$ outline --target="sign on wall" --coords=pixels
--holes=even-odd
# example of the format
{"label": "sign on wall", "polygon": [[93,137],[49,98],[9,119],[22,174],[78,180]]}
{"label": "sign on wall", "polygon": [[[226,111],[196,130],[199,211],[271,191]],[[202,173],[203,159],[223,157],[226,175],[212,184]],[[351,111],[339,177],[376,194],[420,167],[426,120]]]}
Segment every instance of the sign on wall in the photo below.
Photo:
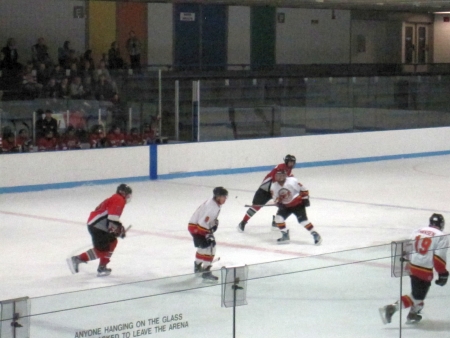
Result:
{"label": "sign on wall", "polygon": [[195,13],[189,12],[180,12],[180,21],[195,21]]}

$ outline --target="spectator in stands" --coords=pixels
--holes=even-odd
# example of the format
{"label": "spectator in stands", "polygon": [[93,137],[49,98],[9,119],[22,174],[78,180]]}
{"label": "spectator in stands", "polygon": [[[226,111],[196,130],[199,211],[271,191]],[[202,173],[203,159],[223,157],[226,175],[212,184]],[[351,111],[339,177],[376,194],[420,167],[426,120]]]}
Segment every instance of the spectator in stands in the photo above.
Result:
{"label": "spectator in stands", "polygon": [[90,148],[103,148],[108,146],[109,145],[106,138],[103,127],[100,125],[95,125],[92,129],[90,134],[89,137]]}
{"label": "spectator in stands", "polygon": [[22,66],[18,61],[19,55],[18,55],[16,42],[14,38],[9,38],[5,47],[3,47],[1,51],[4,55],[4,68],[10,70],[14,70],[19,71],[22,67]]}
{"label": "spectator in stands", "polygon": [[47,84],[47,85],[44,86],[43,91],[43,97],[46,98],[58,98],[59,96],[59,86],[56,82],[56,79],[53,77],[51,77]]}
{"label": "spectator in stands", "polygon": [[47,68],[46,64],[44,63],[39,63],[37,70],[36,77],[37,82],[43,85],[43,86],[47,84],[49,82],[50,76],[50,72]]}
{"label": "spectator in stands", "polygon": [[95,97],[97,100],[108,101],[117,102],[118,100],[118,94],[115,92],[113,87],[111,83],[106,79],[105,75],[101,74],[99,78],[99,81],[96,86],[95,91]]}
{"label": "spectator in stands", "polygon": [[79,139],[76,134],[75,128],[73,126],[69,126],[64,134],[61,138],[60,143],[59,145],[61,150],[72,150],[81,149],[81,144]]}
{"label": "spectator in stands", "polygon": [[107,138],[111,146],[111,147],[115,147],[124,146],[125,144],[125,139],[124,135],[121,131],[120,127],[113,125],[110,131],[107,136]]}
{"label": "spectator in stands", "polygon": [[28,63],[25,67],[22,73],[22,91],[26,98],[30,98],[32,99],[40,97],[42,93],[43,85],[37,82],[36,71],[33,67],[33,63]]}
{"label": "spectator in stands", "polygon": [[87,77],[91,77],[94,76],[95,68],[95,66],[88,60],[84,60],[80,67],[80,69],[79,73],[83,80]]}
{"label": "spectator in stands", "polygon": [[53,132],[51,130],[47,130],[44,137],[40,137],[38,140],[37,144],[38,148],[38,151],[52,151],[57,150],[58,147],[57,140],[54,136]]}
{"label": "spectator in stands", "polygon": [[70,98],[70,92],[69,79],[66,77],[64,77],[60,83],[59,85],[58,98],[66,99]]}
{"label": "spectator in stands", "polygon": [[144,141],[144,144],[151,144],[155,143],[156,139],[156,133],[154,129],[149,123],[144,123],[143,126],[142,137]]}
{"label": "spectator in stands", "polygon": [[120,54],[120,51],[118,45],[116,41],[115,41],[111,43],[111,47],[108,51],[109,63],[109,69],[122,69],[124,66],[124,62]]}
{"label": "spectator in stands", "polygon": [[80,76],[75,76],[73,79],[73,80],[70,85],[70,98],[75,99],[80,99],[84,98],[85,92],[83,86],[82,81]]}
{"label": "spectator in stands", "polygon": [[17,142],[16,143],[18,147],[19,147],[21,152],[28,152],[32,151],[33,143],[33,142],[29,134],[27,129],[21,129],[17,138]]}
{"label": "spectator in stands", "polygon": [[107,81],[111,82],[112,79],[110,75],[109,71],[106,66],[106,64],[104,60],[101,60],[99,63],[97,68],[95,72],[94,73],[97,81],[99,81],[101,75],[104,75]]}
{"label": "spectator in stands", "polygon": [[59,64],[55,64],[51,73],[51,77],[54,77],[56,81],[58,84],[66,77],[65,72],[65,71]]}
{"label": "spectator in stands", "polygon": [[83,78],[84,97],[83,98],[87,100],[93,100],[94,98],[94,86],[92,82],[92,78],[91,76],[87,76]]}
{"label": "spectator in stands", "polygon": [[66,40],[63,45],[63,46],[58,49],[58,62],[61,67],[65,69],[66,67],[67,69],[70,63],[69,62],[69,61],[71,49],[70,48],[70,41],[68,41]]}
{"label": "spectator in stands", "polygon": [[36,65],[40,63],[44,63],[47,65],[51,64],[51,59],[49,53],[49,49],[48,47],[45,43],[45,39],[42,37],[40,37],[35,45],[32,46],[32,62]]}
{"label": "spectator in stands", "polygon": [[109,69],[110,67],[109,55],[106,53],[102,53],[102,57],[100,61],[104,63],[106,69]]}
{"label": "spectator in stands", "polygon": [[78,69],[78,64],[75,62],[74,62],[70,64],[70,79],[72,79],[72,81],[75,77],[80,76],[80,73]]}
{"label": "spectator in stands", "polygon": [[129,37],[126,43],[126,48],[128,52],[130,59],[130,66],[132,69],[139,70],[141,65],[140,63],[141,47],[142,49],[141,43],[136,36],[134,31],[130,31],[129,33]]}
{"label": "spectator in stands", "polygon": [[0,70],[8,69],[6,68],[5,55],[3,51],[2,51],[0,51]]}
{"label": "spectator in stands", "polygon": [[134,146],[143,145],[146,143],[145,142],[140,134],[139,135],[138,128],[131,128],[130,133],[126,135],[125,142],[126,146]]}
{"label": "spectator in stands", "polygon": [[15,153],[20,151],[20,148],[17,146],[15,136],[13,132],[8,128],[4,133],[3,135],[2,146],[2,152],[5,153]]}
{"label": "spectator in stands", "polygon": [[[41,118],[36,121],[36,132],[39,138],[40,137],[44,137],[50,130],[52,133],[52,137],[58,135],[58,124],[56,119],[52,117],[52,112],[50,109],[46,109],[43,117],[41,114]],[[39,109],[37,113],[41,113],[43,109]]]}
{"label": "spectator in stands", "polygon": [[93,50],[90,49],[86,50],[81,61],[81,63],[85,63],[83,62],[88,61],[92,64],[90,65],[95,65],[94,60],[92,56],[92,51]]}

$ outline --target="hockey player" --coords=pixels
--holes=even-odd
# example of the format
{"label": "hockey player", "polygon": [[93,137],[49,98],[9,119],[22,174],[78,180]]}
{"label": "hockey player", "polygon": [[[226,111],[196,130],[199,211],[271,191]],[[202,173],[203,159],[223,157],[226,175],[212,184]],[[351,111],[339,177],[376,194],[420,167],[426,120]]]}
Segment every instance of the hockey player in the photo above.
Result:
{"label": "hockey player", "polygon": [[289,231],[286,225],[285,221],[292,213],[296,216],[298,221],[304,228],[310,232],[313,237],[315,245],[320,245],[322,241],[321,236],[315,231],[313,231],[313,226],[307,218],[306,207],[310,206],[309,195],[308,190],[293,177],[287,177],[287,174],[285,170],[281,169],[276,171],[275,177],[275,181],[272,185],[271,190],[272,197],[278,206],[278,210],[275,219],[278,229],[281,231],[282,237],[277,240],[278,244],[287,244],[290,240]]}
{"label": "hockey player", "polygon": [[194,268],[194,273],[202,273],[202,278],[206,281],[217,281],[219,278],[211,273],[211,269],[216,250],[216,243],[214,235],[218,228],[219,223],[218,218],[222,205],[225,203],[228,196],[228,191],[222,187],[217,187],[213,189],[213,197],[204,202],[194,213],[189,220],[188,230],[192,236],[194,245],[197,249],[195,257]]}
{"label": "hockey player", "polygon": [[67,261],[70,269],[73,274],[79,272],[79,264],[86,263],[91,260],[100,259],[97,271],[99,277],[110,275],[112,270],[106,267],[118,243],[117,237],[125,238],[126,231],[121,222],[120,217],[126,204],[131,200],[132,194],[132,190],[127,184],[120,184],[117,188],[116,193],[102,202],[95,210],[90,213],[87,224],[88,230],[91,236],[93,244],[93,248],[79,255],[68,258]]}
{"label": "hockey player", "polygon": [[445,225],[444,217],[440,214],[433,213],[429,220],[429,226],[424,227],[414,231],[411,236],[413,248],[408,266],[410,272],[411,288],[411,294],[401,296],[401,305],[398,302],[387,305],[379,309],[382,320],[384,324],[391,323],[392,317],[398,310],[400,306],[403,308],[410,308],[407,318],[407,324],[413,324],[419,322],[422,318],[420,312],[424,306],[424,301],[431,285],[433,278],[433,267],[438,274],[438,278],[435,282],[436,285],[443,286],[447,283],[449,273],[446,268],[446,262],[447,252],[449,245],[449,239],[443,232]]}
{"label": "hockey player", "polygon": [[[272,199],[271,192],[271,185],[275,180],[275,173],[279,170],[285,170],[288,176],[293,176],[292,170],[295,166],[296,162],[296,156],[288,154],[284,158],[284,163],[279,164],[274,168],[266,175],[258,189],[255,194],[253,198],[252,205],[247,211],[244,217],[238,226],[238,232],[244,232],[246,224],[268,201]],[[273,218],[272,223],[273,229],[277,230],[277,226]]]}

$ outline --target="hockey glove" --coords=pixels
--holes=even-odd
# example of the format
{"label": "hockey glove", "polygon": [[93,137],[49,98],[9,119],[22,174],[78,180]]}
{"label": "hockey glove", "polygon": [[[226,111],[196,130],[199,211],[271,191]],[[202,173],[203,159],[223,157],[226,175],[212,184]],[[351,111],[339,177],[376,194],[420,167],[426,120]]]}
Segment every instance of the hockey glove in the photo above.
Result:
{"label": "hockey glove", "polygon": [[447,273],[443,273],[439,274],[439,277],[435,282],[436,285],[442,286],[446,285],[448,279],[449,273],[450,272],[445,272]]}
{"label": "hockey glove", "polygon": [[310,202],[309,198],[305,198],[307,199],[302,199],[302,202],[304,207],[308,207],[310,206]]}
{"label": "hockey glove", "polygon": [[117,237],[119,237],[122,233],[124,229],[124,228],[120,222],[116,221],[108,221],[108,229],[109,233],[113,234]]}
{"label": "hockey glove", "polygon": [[211,230],[213,233],[217,231],[219,224],[219,220],[217,219],[214,220],[214,225],[211,229]]}
{"label": "hockey glove", "polygon": [[207,245],[214,247],[216,244],[215,238],[213,234],[207,234],[205,238],[207,243],[209,244]]}

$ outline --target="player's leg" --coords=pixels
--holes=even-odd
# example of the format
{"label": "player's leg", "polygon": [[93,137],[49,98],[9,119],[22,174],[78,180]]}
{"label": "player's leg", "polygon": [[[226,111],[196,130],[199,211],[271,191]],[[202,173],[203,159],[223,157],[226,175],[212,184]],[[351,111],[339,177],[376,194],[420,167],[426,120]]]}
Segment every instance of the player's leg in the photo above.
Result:
{"label": "player's leg", "polygon": [[[407,317],[407,323],[410,324],[419,322],[423,317],[418,313],[423,309],[424,305],[424,301],[431,285],[431,282],[423,280],[417,277],[412,275],[411,278],[411,287],[412,291],[411,295],[408,300],[412,302],[410,311]],[[403,296],[402,301],[403,303]]]}
{"label": "player's leg", "polygon": [[259,188],[256,192],[252,201],[252,207],[251,207],[247,210],[245,215],[241,222],[240,222],[238,226],[238,231],[243,232],[247,223],[261,208],[264,205],[272,198],[270,191],[262,190],[264,189]]}
{"label": "player's leg", "polygon": [[202,266],[201,272],[203,272],[202,275],[203,280],[207,281],[211,281],[213,282],[218,280],[218,277],[212,274],[211,270],[216,251],[215,245],[210,245],[202,235],[203,239],[204,240],[200,240],[199,246],[196,253],[196,263],[197,261],[201,262]]}
{"label": "player's leg", "polygon": [[276,224],[278,229],[280,230],[282,237],[278,239],[277,238],[277,243],[280,244],[288,244],[290,241],[289,230],[287,227],[286,223],[286,219],[292,214],[292,210],[290,208],[286,208],[282,207],[284,208],[278,208],[277,214],[275,216],[274,220]]}
{"label": "player's leg", "polygon": [[293,212],[296,216],[299,223],[301,225],[313,236],[315,246],[316,245],[320,245],[322,241],[322,239],[318,232],[314,230],[314,227],[312,223],[308,220],[305,207],[303,205],[299,205],[295,207]]}

